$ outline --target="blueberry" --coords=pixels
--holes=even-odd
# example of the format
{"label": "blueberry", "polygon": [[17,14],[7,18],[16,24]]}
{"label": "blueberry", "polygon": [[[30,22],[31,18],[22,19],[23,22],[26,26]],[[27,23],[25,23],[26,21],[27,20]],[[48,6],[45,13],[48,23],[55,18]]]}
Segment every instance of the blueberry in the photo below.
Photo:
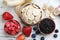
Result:
{"label": "blueberry", "polygon": [[42,37],[41,36],[41,40],[44,40],[46,38]]}
{"label": "blueberry", "polygon": [[58,38],[56,37],[59,35],[55,34],[53,36],[54,38]]}
{"label": "blueberry", "polygon": [[38,29],[36,32],[37,35],[41,33],[40,32]]}
{"label": "blueberry", "polygon": [[37,27],[33,27],[33,30],[36,31],[37,29]]}
{"label": "blueberry", "polygon": [[37,39],[32,39],[35,40]]}
{"label": "blueberry", "polygon": [[58,33],[59,32],[57,28],[55,31],[55,33]]}
{"label": "blueberry", "polygon": [[32,38],[35,38],[36,36],[36,34],[32,34]]}

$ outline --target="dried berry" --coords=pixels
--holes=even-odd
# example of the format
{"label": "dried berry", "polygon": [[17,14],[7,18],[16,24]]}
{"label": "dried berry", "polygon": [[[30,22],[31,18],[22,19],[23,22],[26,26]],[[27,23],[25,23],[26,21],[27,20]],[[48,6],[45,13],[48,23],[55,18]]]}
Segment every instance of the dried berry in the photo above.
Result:
{"label": "dried berry", "polygon": [[[11,35],[13,35],[17,34],[20,30],[21,27],[19,23],[17,22],[19,21],[13,20],[9,20],[9,21],[5,23],[4,27],[4,31],[7,33]],[[15,27],[15,25],[16,25],[16,26]]]}
{"label": "dried berry", "polygon": [[46,18],[42,20],[39,24],[40,31],[44,33],[44,34],[48,34],[52,33],[55,28],[55,24],[54,21],[48,18]]}

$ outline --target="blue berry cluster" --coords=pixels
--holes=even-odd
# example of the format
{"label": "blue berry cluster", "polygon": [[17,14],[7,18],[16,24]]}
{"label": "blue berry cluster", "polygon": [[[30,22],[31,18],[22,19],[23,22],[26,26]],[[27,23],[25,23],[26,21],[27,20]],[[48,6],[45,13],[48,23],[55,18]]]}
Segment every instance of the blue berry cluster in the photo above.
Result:
{"label": "blue berry cluster", "polygon": [[[56,38],[59,36],[56,34],[54,34],[53,37]],[[58,33],[59,32],[57,28],[55,31],[55,33]]]}

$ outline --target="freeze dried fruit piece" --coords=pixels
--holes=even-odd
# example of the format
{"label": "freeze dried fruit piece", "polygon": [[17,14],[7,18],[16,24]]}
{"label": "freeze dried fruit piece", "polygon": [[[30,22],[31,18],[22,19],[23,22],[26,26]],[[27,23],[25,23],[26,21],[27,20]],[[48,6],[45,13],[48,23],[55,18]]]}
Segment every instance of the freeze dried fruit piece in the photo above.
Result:
{"label": "freeze dried fruit piece", "polygon": [[8,20],[13,19],[13,16],[8,12],[4,12],[2,16],[4,20]]}
{"label": "freeze dried fruit piece", "polygon": [[33,3],[29,3],[31,4],[27,4],[22,8],[21,13],[21,18],[23,22],[29,25],[33,25],[38,23],[41,19],[42,15],[42,12],[40,11],[42,11],[39,6]]}
{"label": "freeze dried fruit piece", "polygon": [[55,16],[59,16],[60,14],[60,6],[59,8],[55,9],[54,14]]}
{"label": "freeze dried fruit piece", "polygon": [[48,18],[50,18],[50,14],[52,14],[47,10],[45,10],[46,16]]}
{"label": "freeze dried fruit piece", "polygon": [[10,35],[14,35],[18,33],[19,32],[21,27],[18,21],[14,20],[9,20],[9,21],[5,23],[4,27],[4,31]]}
{"label": "freeze dried fruit piece", "polygon": [[54,14],[49,11],[49,10],[45,10],[46,16],[48,18],[55,19],[55,16],[53,15]]}
{"label": "freeze dried fruit piece", "polygon": [[55,8],[53,6],[49,6],[48,9],[50,12],[50,13],[54,13]]}
{"label": "freeze dried fruit piece", "polygon": [[47,10],[48,9],[48,5],[46,4],[43,5],[43,10]]}
{"label": "freeze dried fruit piece", "polygon": [[43,11],[46,15],[47,18],[55,19],[54,13],[55,9],[53,6],[49,6],[49,7],[45,4],[43,7]]}
{"label": "freeze dried fruit piece", "polygon": [[50,17],[51,19],[55,19],[55,17],[51,12]]}

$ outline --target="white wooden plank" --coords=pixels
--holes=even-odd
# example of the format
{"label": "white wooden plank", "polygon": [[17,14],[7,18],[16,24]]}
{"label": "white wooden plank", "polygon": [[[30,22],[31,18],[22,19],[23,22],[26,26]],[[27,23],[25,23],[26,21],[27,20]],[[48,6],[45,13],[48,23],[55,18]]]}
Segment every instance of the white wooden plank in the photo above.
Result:
{"label": "white wooden plank", "polygon": [[5,30],[0,30],[0,38],[1,36],[4,37],[8,37],[13,38],[11,37],[15,38],[19,35],[18,34],[16,35],[12,35],[14,36],[8,35],[8,34],[3,31]]}
{"label": "white wooden plank", "polygon": [[16,38],[10,38],[6,37],[8,38],[4,37],[0,37],[0,40],[16,40]]}

